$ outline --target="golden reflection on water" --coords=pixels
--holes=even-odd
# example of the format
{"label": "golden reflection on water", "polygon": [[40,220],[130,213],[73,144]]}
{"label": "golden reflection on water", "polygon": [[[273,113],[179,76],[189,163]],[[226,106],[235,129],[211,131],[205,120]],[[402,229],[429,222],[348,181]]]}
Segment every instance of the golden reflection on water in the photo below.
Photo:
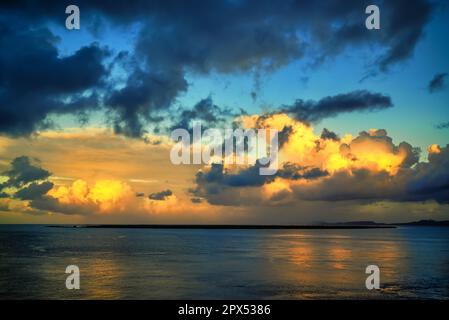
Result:
{"label": "golden reflection on water", "polygon": [[365,256],[367,260],[372,261],[371,265],[372,264],[377,264],[381,270],[381,277],[383,277],[383,281],[393,281],[397,274],[402,272],[406,272],[408,267],[407,262],[407,252],[405,248],[401,247],[400,243],[391,242],[385,243],[384,241],[377,249],[365,252]]}
{"label": "golden reflection on water", "polygon": [[96,299],[115,299],[120,298],[121,294],[118,286],[121,275],[120,269],[116,261],[112,260],[97,258],[93,258],[83,265],[84,274],[85,274],[81,281],[83,281],[82,287],[89,298]]}
{"label": "golden reflection on water", "polygon": [[[279,236],[275,235],[270,239],[269,249],[265,252],[271,256],[270,260],[274,262],[277,275],[291,285],[299,286],[300,293],[299,297],[308,297],[306,287],[317,287],[335,288],[336,299],[344,288],[356,288],[363,294],[369,294],[365,287],[366,274],[365,270],[367,266],[373,264],[378,265],[381,271],[381,284],[387,285],[396,282],[399,273],[407,269],[406,260],[406,249],[401,247],[401,243],[393,240],[386,240],[379,237],[370,237],[366,235],[360,238],[361,234],[351,235],[349,231],[342,236],[341,231],[336,234],[323,233],[317,241],[316,234],[293,234]],[[289,263],[276,263],[276,260],[286,261]]]}
{"label": "golden reflection on water", "polygon": [[311,266],[312,254],[312,250],[311,246],[305,246],[301,247],[294,247],[290,248],[289,253],[290,261],[297,265],[301,267],[308,268],[312,267]]}
{"label": "golden reflection on water", "polygon": [[351,249],[348,249],[336,246],[331,248],[330,247],[329,254],[332,258],[332,267],[339,270],[347,269],[347,265],[352,257],[352,253]]}

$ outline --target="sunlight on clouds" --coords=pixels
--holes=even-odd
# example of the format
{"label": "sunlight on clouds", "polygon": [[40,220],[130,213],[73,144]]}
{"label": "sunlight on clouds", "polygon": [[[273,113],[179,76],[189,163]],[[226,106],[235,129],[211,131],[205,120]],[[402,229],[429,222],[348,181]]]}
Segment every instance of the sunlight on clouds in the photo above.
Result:
{"label": "sunlight on clouds", "polygon": [[435,144],[433,144],[428,147],[428,153],[431,154],[437,154],[441,153],[441,149],[439,145]]}
{"label": "sunlight on clouds", "polygon": [[139,216],[164,215],[178,216],[182,214],[200,216],[213,216],[213,209],[210,204],[206,203],[192,204],[189,198],[180,198],[173,194],[161,200],[152,200],[147,197],[136,197],[136,193],[131,186],[124,182],[117,180],[99,180],[90,185],[84,180],[78,179],[68,186],[56,186],[47,193],[47,195],[57,200],[61,205],[70,206],[76,206],[79,208],[90,208],[93,214],[119,214]]}
{"label": "sunlight on clouds", "polygon": [[288,193],[288,194],[292,192],[288,180],[280,178],[276,178],[274,181],[268,184],[264,184],[262,188],[262,192],[264,196],[268,199],[276,199],[276,196],[280,195],[283,193]]}
{"label": "sunlight on clouds", "polygon": [[63,186],[55,187],[47,193],[48,195],[57,199],[60,203],[67,204],[77,204],[79,205],[92,203],[98,206],[99,210],[103,212],[111,211],[113,209],[119,209],[124,207],[126,202],[134,196],[130,186],[120,181],[114,180],[100,180],[95,182],[93,186],[89,186],[86,181],[80,179],[73,182],[72,186]]}
{"label": "sunlight on clouds", "polygon": [[[121,217],[126,220],[138,218],[165,221],[219,221],[231,216],[229,212],[232,206],[233,219],[237,219],[235,213],[251,215],[252,209],[243,209],[238,206],[277,205],[295,208],[305,208],[308,202],[324,199],[342,199],[344,191],[356,199],[359,194],[368,198],[375,192],[393,187],[389,180],[409,166],[412,147],[406,143],[395,145],[385,130],[370,129],[355,136],[348,134],[341,137],[316,133],[311,125],[294,119],[286,114],[239,116],[243,128],[256,128],[275,129],[284,134],[279,156],[280,170],[284,170],[283,163],[290,163],[289,173],[243,186],[226,186],[214,194],[194,194],[190,192],[196,185],[195,174],[201,166],[174,166],[170,163],[169,154],[172,143],[152,144],[144,141],[118,136],[107,130],[94,128],[72,129],[61,131],[45,131],[29,139],[0,139],[0,150],[6,148],[3,153],[9,155],[2,170],[7,170],[11,158],[23,155],[40,159],[44,167],[52,173],[49,180],[55,184],[45,197],[28,202],[15,199],[1,199],[0,211],[38,214],[51,213],[89,217],[93,219]],[[228,175],[237,174],[250,166],[225,165],[224,169]],[[174,193],[161,200],[149,199],[149,195],[169,189]],[[429,155],[439,155],[443,149],[436,144],[428,148]],[[304,176],[313,169],[319,169],[315,177]],[[201,168],[207,173],[212,168],[209,164]],[[190,199],[194,196],[203,199],[195,202]],[[378,212],[378,207],[363,210]],[[361,171],[365,172],[372,179],[361,175]],[[349,184],[341,191],[345,180]],[[246,183],[252,178],[249,171]],[[221,185],[215,184],[210,190]]]}
{"label": "sunlight on clouds", "polygon": [[314,133],[312,126],[302,122],[293,119],[285,114],[276,114],[266,117],[261,117],[256,115],[248,116],[243,116],[240,118],[244,126],[249,128],[254,127],[273,128],[280,131],[289,126],[292,130],[287,141],[282,147],[279,157],[281,161],[295,163],[305,167],[316,167],[327,171],[331,174],[342,170],[350,172],[355,169],[364,169],[375,172],[386,171],[391,175],[395,175],[407,156],[407,150],[400,147],[396,150],[390,142],[386,138],[386,132],[383,130],[372,129],[355,138],[348,134],[339,140],[324,139]]}
{"label": "sunlight on clouds", "polygon": [[119,181],[107,180],[103,180],[101,181],[97,181],[93,187],[91,188],[88,197],[94,202],[100,205],[100,207],[103,211],[120,203],[123,199],[128,198],[133,194],[130,187],[126,184]]}

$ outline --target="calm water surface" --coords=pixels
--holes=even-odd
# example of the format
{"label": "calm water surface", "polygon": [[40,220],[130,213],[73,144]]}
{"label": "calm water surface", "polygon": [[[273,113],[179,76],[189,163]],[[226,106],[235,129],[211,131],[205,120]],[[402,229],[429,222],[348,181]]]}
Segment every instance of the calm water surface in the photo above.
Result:
{"label": "calm water surface", "polygon": [[[0,298],[15,299],[33,298],[68,299],[297,299],[403,299],[408,298],[449,299],[449,228],[427,227],[403,227],[396,229],[343,230],[239,230],[109,229],[53,228],[43,226],[14,225],[0,225]],[[381,272],[381,290],[368,291],[365,287],[365,267],[370,264],[379,265]],[[65,289],[65,267],[71,264],[79,266],[81,274],[81,290],[69,290]]]}

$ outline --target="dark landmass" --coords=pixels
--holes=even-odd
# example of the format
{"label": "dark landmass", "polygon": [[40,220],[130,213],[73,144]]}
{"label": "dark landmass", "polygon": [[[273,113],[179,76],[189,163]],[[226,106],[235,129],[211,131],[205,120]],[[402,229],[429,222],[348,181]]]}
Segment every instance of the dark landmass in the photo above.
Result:
{"label": "dark landmass", "polygon": [[368,229],[391,228],[395,228],[398,226],[424,226],[449,227],[449,220],[444,221],[426,220],[403,223],[393,223],[389,224],[385,223],[379,223],[372,221],[355,221],[331,223],[325,222],[314,225],[219,225],[215,224],[211,225],[195,224],[188,224],[184,225],[178,224],[113,224],[91,225],[51,225],[47,227],[66,228],[117,228],[140,229]]}
{"label": "dark landmass", "polygon": [[422,220],[418,221],[405,223],[397,223],[394,225],[403,226],[436,226],[440,227],[445,226],[449,226],[449,220],[442,221],[428,220]]}
{"label": "dark landmass", "polygon": [[66,225],[53,225],[48,227],[77,228],[119,228],[142,229],[364,229],[387,228],[397,228],[393,225],[175,225],[163,224],[141,225],[128,225],[108,224],[106,225],[74,225],[70,226]]}
{"label": "dark landmass", "polygon": [[341,226],[339,225],[346,226],[384,226],[395,225],[397,224],[378,223],[379,222],[369,221],[350,221],[348,222],[334,222],[336,223],[323,222],[318,224],[322,225],[320,224],[327,226]]}
{"label": "dark landmass", "polygon": [[341,225],[352,226],[379,226],[377,227],[384,226],[436,226],[440,227],[445,226],[449,226],[449,220],[442,221],[438,221],[432,220],[428,219],[430,220],[422,220],[410,222],[400,223],[380,223],[372,221],[352,221],[346,222],[328,223],[324,222],[323,225],[337,226]]}

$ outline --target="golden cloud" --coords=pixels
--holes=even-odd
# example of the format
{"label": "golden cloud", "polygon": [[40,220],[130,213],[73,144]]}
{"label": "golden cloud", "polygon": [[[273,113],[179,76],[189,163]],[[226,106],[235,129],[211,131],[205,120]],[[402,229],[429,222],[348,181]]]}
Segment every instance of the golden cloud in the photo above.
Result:
{"label": "golden cloud", "polygon": [[389,140],[385,130],[380,130],[372,129],[367,132],[362,132],[360,136],[355,138],[349,134],[338,140],[328,139],[324,139],[314,133],[312,126],[294,119],[285,114],[274,114],[267,117],[263,117],[256,115],[246,116],[242,116],[241,120],[245,128],[253,128],[257,127],[266,128],[271,128],[280,131],[287,127],[291,128],[291,132],[286,143],[282,147],[279,158],[281,162],[288,162],[298,164],[305,167],[315,167],[333,173],[340,171],[346,171],[350,172],[353,170],[365,169],[376,172],[385,171],[392,175],[396,174],[398,170],[404,162],[408,155],[408,149],[401,147],[395,148],[391,140]]}

